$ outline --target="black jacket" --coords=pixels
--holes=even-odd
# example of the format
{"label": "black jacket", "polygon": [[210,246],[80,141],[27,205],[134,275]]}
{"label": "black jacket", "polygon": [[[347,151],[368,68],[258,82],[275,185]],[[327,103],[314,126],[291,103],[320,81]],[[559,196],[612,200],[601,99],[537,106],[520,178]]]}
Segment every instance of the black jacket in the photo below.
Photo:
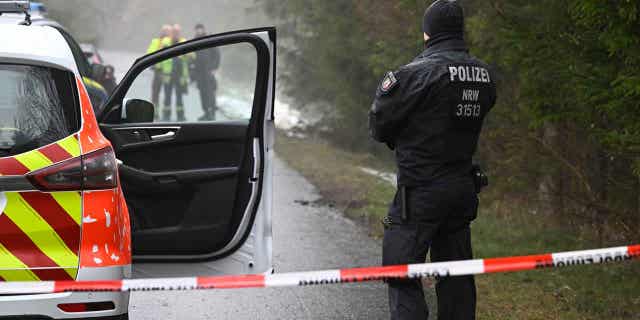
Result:
{"label": "black jacket", "polygon": [[439,43],[428,48],[411,63],[402,67],[398,71],[388,73],[379,87],[369,117],[371,136],[377,141],[385,143],[395,150],[398,167],[398,184],[402,186],[424,186],[435,182],[469,176],[472,168],[472,158],[476,150],[479,137],[485,117],[495,104],[496,96],[495,78],[488,66],[469,54],[463,40],[452,39]]}
{"label": "black jacket", "polygon": [[211,82],[214,78],[212,72],[218,70],[221,60],[221,56],[219,48],[210,48],[212,49],[201,50],[196,53],[196,57],[191,66],[191,74],[194,80],[200,84],[203,83],[207,83]]}

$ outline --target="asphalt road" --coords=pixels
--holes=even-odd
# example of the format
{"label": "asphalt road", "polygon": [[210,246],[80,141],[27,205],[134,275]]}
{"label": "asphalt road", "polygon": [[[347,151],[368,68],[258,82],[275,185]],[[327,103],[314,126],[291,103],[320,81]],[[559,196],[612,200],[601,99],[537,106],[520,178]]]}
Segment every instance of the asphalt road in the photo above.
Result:
{"label": "asphalt road", "polygon": [[[222,291],[133,293],[131,302],[130,313],[132,320],[153,319],[231,319],[236,320],[249,319],[388,319],[385,286],[379,283],[369,283],[322,287],[312,287]],[[277,159],[275,165],[274,226],[274,263],[277,272],[309,271],[345,267],[380,265],[380,242],[367,236],[366,231],[334,210],[326,207],[304,206],[300,202],[312,202],[319,197],[314,187],[296,171],[290,168],[282,161]]]}

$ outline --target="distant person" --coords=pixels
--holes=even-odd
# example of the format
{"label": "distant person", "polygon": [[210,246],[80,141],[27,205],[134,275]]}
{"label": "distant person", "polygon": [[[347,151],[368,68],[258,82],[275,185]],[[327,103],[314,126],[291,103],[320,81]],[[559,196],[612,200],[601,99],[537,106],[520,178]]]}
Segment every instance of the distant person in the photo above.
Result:
{"label": "distant person", "polygon": [[153,53],[167,47],[167,46],[169,42],[172,30],[172,26],[167,24],[162,26],[159,36],[155,38],[153,38],[148,48],[147,53],[148,54]]}
{"label": "distant person", "polygon": [[[200,95],[202,107],[204,114],[198,121],[215,121],[217,109],[216,95],[217,87],[216,72],[220,66],[221,56],[218,47],[197,51],[195,59],[190,66],[192,79],[196,82]],[[203,24],[197,24],[195,27],[195,38],[205,37],[207,33]]]}
{"label": "distant person", "polygon": [[[160,63],[162,66],[165,83],[165,96],[163,110],[163,121],[170,121],[172,114],[172,96],[175,92],[175,108],[178,122],[186,121],[183,98],[183,95],[188,92],[189,76],[189,66],[190,54],[185,54]],[[178,23],[172,26],[169,42],[170,46],[186,41],[181,34],[181,27]]]}
{"label": "distant person", "polygon": [[[169,25],[163,25],[159,36],[153,39],[148,47],[147,54],[153,53],[162,49],[169,45],[169,37],[173,28]],[[152,82],[152,90],[151,99],[157,111],[159,105],[160,99],[160,94],[163,84],[162,72],[161,68],[161,64],[157,64],[154,68],[154,76]],[[160,114],[156,112],[156,115]]]}
{"label": "distant person", "polygon": [[113,93],[114,90],[117,85],[117,81],[115,77],[115,68],[111,65],[106,65],[105,68],[104,73],[102,77],[99,82],[105,89],[109,94]]}
{"label": "distant person", "polygon": [[[495,77],[488,65],[472,56],[464,39],[465,25],[464,10],[457,0],[437,0],[426,10],[423,20],[424,51],[410,63],[393,72],[388,72],[378,88],[370,115],[370,131],[373,138],[394,150],[398,169],[398,190],[384,222],[385,228],[383,243],[383,264],[387,266],[424,263],[430,250],[432,263],[473,259],[470,226],[477,216],[479,202],[477,194],[486,184],[479,169],[472,163],[485,118],[496,102],[496,90]],[[439,320],[472,320],[476,318],[476,288],[473,276],[439,277],[436,287]],[[391,320],[427,320],[429,315],[421,281],[417,279],[388,280]]]}

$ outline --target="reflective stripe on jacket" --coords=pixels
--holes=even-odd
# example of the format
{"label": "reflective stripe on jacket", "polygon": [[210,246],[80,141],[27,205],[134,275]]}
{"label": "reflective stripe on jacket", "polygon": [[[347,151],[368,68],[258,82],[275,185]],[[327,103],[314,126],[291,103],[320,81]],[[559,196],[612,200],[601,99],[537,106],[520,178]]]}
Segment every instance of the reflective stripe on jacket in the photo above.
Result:
{"label": "reflective stripe on jacket", "polygon": [[[182,73],[180,76],[181,84],[186,86],[189,81],[189,65],[190,61],[193,57],[193,54],[187,54],[176,57],[182,60]],[[163,74],[166,77],[170,77],[172,73],[173,69],[173,59],[167,59],[167,60],[160,62],[157,67]],[[164,47],[166,47],[179,43],[185,42],[187,40],[185,38],[181,38],[174,44],[170,38],[164,38],[163,43]]]}

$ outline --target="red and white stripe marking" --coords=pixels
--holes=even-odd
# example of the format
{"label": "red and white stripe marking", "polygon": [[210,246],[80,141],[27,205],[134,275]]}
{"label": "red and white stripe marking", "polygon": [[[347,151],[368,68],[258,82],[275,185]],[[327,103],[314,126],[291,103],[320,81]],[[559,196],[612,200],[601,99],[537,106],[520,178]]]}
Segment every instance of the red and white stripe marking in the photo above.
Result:
{"label": "red and white stripe marking", "polygon": [[517,257],[511,257],[479,260],[459,261],[425,264],[333,270],[310,272],[267,275],[252,275],[213,277],[205,277],[96,281],[8,282],[0,282],[0,295],[36,294],[66,292],[173,291],[252,288],[308,286],[387,280],[391,279],[422,278],[446,276],[456,276],[511,272],[591,264],[617,263],[640,258],[640,245],[633,246]]}

